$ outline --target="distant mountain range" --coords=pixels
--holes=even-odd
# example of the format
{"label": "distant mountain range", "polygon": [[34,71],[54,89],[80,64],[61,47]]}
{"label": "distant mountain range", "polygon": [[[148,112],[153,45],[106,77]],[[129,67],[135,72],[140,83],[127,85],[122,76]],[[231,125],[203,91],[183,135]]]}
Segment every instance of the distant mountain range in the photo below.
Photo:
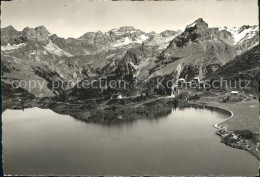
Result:
{"label": "distant mountain range", "polygon": [[[70,38],[66,39],[59,37],[55,34],[51,34],[43,25],[35,28],[25,28],[21,31],[18,31],[11,26],[1,29],[1,46],[2,82],[9,84],[14,80],[24,80],[28,82],[33,79],[46,82],[40,92],[38,86],[32,89],[26,88],[28,91],[36,96],[49,96],[72,93],[70,91],[59,88],[53,91],[50,89],[52,81],[63,82],[72,80],[74,84],[88,78],[113,75],[114,78],[121,79],[138,78],[147,80],[151,80],[158,77],[170,77],[175,79],[182,78],[189,80],[198,75],[201,79],[213,76],[216,72],[219,75],[224,74],[228,67],[237,72],[241,69],[240,65],[235,63],[247,62],[243,60],[245,53],[256,53],[259,42],[259,27],[245,25],[241,27],[227,28],[209,28],[207,23],[201,18],[188,25],[183,32],[179,31],[167,30],[158,34],[154,32],[147,33],[130,26],[121,27],[117,29],[113,29],[107,32],[88,32],[78,38]],[[73,93],[78,92],[74,88]],[[246,60],[251,60],[247,56]]]}

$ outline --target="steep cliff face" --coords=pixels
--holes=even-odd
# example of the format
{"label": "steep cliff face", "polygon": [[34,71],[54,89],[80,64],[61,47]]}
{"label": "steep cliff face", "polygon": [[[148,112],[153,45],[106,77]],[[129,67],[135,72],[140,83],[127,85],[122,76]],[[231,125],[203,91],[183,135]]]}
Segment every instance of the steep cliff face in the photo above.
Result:
{"label": "steep cliff face", "polygon": [[[136,75],[138,78],[141,69],[142,69],[143,62],[146,62],[147,58],[152,56],[152,52],[149,47],[141,46],[129,50],[127,51],[121,61],[118,63],[117,68],[114,73],[115,73],[123,79],[129,78],[130,79],[135,77]],[[143,65],[146,66],[146,65],[147,64]]]}
{"label": "steep cliff face", "polygon": [[49,31],[43,26],[39,26],[33,29],[34,28],[27,28],[29,27],[24,28],[22,32],[23,32],[23,33],[26,38],[26,39],[31,40],[41,41],[45,41],[47,40],[49,35],[50,35]]}
{"label": "steep cliff face", "polygon": [[230,36],[223,32],[219,32],[218,28],[208,28],[208,24],[200,18],[191,24],[186,27],[185,31],[172,40],[167,48],[160,54],[159,59],[160,63],[172,63],[177,62],[182,66],[182,70],[179,76],[189,80],[197,75],[201,78],[211,73],[224,64],[236,56],[236,51],[234,47],[230,45],[228,41]]}
{"label": "steep cliff face", "polygon": [[16,45],[30,41],[30,40],[35,41],[45,41],[49,38],[48,37],[50,34],[47,29],[43,26],[40,26],[35,28],[31,28],[27,27],[22,30],[24,31],[19,31],[15,30],[12,26],[8,26],[8,27],[2,29],[1,32],[1,45],[4,46],[10,44],[8,45],[12,45],[16,44]]}

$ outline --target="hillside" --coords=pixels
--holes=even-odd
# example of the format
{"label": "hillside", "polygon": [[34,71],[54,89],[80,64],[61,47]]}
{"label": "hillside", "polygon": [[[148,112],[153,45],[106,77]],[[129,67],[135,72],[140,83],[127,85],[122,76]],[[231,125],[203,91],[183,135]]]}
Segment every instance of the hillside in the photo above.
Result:
{"label": "hillside", "polygon": [[[2,82],[10,84],[14,81],[19,81],[23,80],[27,83],[32,80],[36,81],[35,87],[25,87],[25,89],[34,95],[39,97],[60,95],[71,93],[71,89],[77,84],[87,79],[106,77],[117,80],[124,79],[131,85],[134,79],[139,79],[149,81],[153,81],[160,78],[176,79],[183,78],[190,80],[197,75],[201,79],[209,76],[217,70],[223,67],[241,53],[252,49],[259,41],[259,31],[257,26],[244,26],[230,29],[226,28],[210,28],[204,20],[201,18],[196,20],[185,28],[183,32],[179,31],[167,30],[160,33],[151,32],[147,33],[133,27],[128,26],[112,29],[106,32],[88,32],[77,38],[70,38],[66,39],[50,33],[44,26],[33,28],[26,27],[22,31],[18,31],[11,26],[2,29],[1,38],[1,46]],[[140,93],[148,87],[146,84],[142,84],[136,91],[130,89],[125,93],[130,94],[132,90],[133,94]],[[234,65],[233,69],[238,72],[241,68],[237,65]],[[56,87],[59,82],[59,87]],[[72,92],[77,92],[77,89]]]}
{"label": "hillside", "polygon": [[[259,46],[256,46],[251,49],[237,56],[232,60],[227,63],[223,66],[221,67],[209,76],[208,75],[208,79],[218,79],[218,81],[221,77],[223,80],[232,81],[234,88],[230,89],[237,90],[244,90],[251,93],[258,94],[259,81],[258,76],[259,78],[259,56],[260,58],[259,50]],[[247,81],[250,81],[250,84],[248,85],[249,89],[239,89],[239,79],[246,81],[240,85],[244,88],[248,82]],[[237,88],[234,87],[236,86]]]}

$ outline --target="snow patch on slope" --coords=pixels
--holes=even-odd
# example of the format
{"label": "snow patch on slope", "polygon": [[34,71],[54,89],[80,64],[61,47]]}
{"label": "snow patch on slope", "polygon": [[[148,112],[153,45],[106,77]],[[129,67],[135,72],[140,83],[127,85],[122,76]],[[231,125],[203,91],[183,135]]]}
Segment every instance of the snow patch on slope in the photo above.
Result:
{"label": "snow patch on slope", "polygon": [[140,44],[144,41],[148,39],[149,37],[143,34],[135,38],[129,37],[125,37],[121,39],[116,41],[116,43],[112,46],[115,47],[119,47],[135,43],[139,43]]}
{"label": "snow patch on slope", "polygon": [[116,44],[113,45],[113,47],[118,47],[130,44],[132,41],[129,37],[126,37],[124,38],[116,43]]}
{"label": "snow patch on slope", "polygon": [[28,44],[22,43],[15,45],[17,44],[10,45],[9,43],[5,46],[1,46],[1,51],[12,50],[14,50],[25,46],[26,45]]}
{"label": "snow patch on slope", "polygon": [[144,41],[149,38],[148,36],[144,35],[140,35],[141,39]]}
{"label": "snow patch on slope", "polygon": [[190,28],[195,26],[196,24],[196,22],[194,22],[191,24],[186,26],[186,28]]}
{"label": "snow patch on slope", "polygon": [[46,50],[51,53],[58,56],[64,56],[64,55],[69,57],[72,56],[71,54],[61,49],[50,40],[48,44],[45,46],[43,46],[45,50]]}
{"label": "snow patch on slope", "polygon": [[230,32],[232,35],[234,39],[234,42],[237,43],[253,38],[253,37],[258,34],[257,33],[259,30],[259,28],[256,24],[255,26],[245,27],[246,26],[239,27],[225,28],[227,27],[223,28],[223,29]]}

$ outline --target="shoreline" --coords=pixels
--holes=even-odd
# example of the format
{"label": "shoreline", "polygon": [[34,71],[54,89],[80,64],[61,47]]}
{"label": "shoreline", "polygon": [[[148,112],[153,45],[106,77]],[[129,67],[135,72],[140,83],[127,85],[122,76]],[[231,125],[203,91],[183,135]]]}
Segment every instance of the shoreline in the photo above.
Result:
{"label": "shoreline", "polygon": [[[214,106],[206,103],[207,104],[200,102],[206,106],[224,110],[230,113],[231,115],[226,119],[220,122],[213,125],[217,130],[216,135],[220,136],[221,140],[221,144],[222,143],[233,148],[240,149],[244,150],[248,152],[259,160],[260,160],[260,156],[259,151],[260,147],[258,139],[259,133],[258,134],[254,133],[249,130],[230,130],[228,127],[228,122],[226,126],[222,126],[220,127],[219,125],[224,123],[231,119],[234,119],[235,114],[230,110],[226,108]],[[200,106],[201,105],[197,102],[198,103],[192,103]]]}
{"label": "shoreline", "polygon": [[[237,112],[232,111],[232,106],[241,107],[244,103],[239,102],[234,104],[230,103],[220,105],[217,101],[209,101],[209,103],[205,103],[200,98],[199,100],[183,101],[176,98],[166,96],[164,97],[157,97],[157,98],[141,100],[136,102],[132,102],[124,104],[120,104],[121,100],[116,100],[110,104],[102,105],[106,107],[90,108],[84,104],[59,103],[43,102],[42,104],[40,100],[35,100],[26,105],[24,108],[36,107],[43,108],[49,108],[55,112],[62,114],[67,114],[79,120],[87,122],[102,123],[112,122],[117,121],[132,121],[141,118],[139,114],[143,115],[147,114],[146,118],[153,118],[152,114],[154,110],[163,114],[167,114],[167,108],[173,108],[175,105],[175,101],[179,102],[177,107],[182,106],[201,106],[205,108],[212,108],[218,110],[224,111],[230,115],[227,119],[224,120],[213,125],[212,126],[217,129],[216,134],[221,137],[221,142],[228,146],[238,149],[242,149],[247,151],[253,155],[260,161],[258,150],[259,150],[259,143],[258,138],[255,137],[259,135],[259,132],[250,131],[255,128],[248,129],[244,129],[240,126],[240,122],[239,117]],[[229,128],[231,127],[229,126],[238,121],[239,123],[238,130]],[[9,109],[21,109],[19,104],[15,105],[14,103]],[[94,108],[99,115],[96,116],[90,114]],[[127,113],[125,114],[129,115],[122,119],[122,114]],[[246,102],[246,106],[251,105],[250,104],[255,102]],[[245,117],[242,116],[245,121],[249,121]],[[6,102],[4,102],[3,105],[4,107]],[[84,117],[81,116],[83,112]],[[101,117],[102,118],[97,118],[97,116]],[[241,112],[239,107],[239,112]],[[232,122],[228,121],[232,120]],[[117,118],[121,117],[120,119]]]}
{"label": "shoreline", "polygon": [[190,104],[194,104],[198,106],[205,106],[206,108],[206,106],[211,108],[224,110],[225,111],[231,114],[230,115],[227,119],[226,119],[220,122],[213,125],[213,127],[215,127],[217,129],[221,129],[221,127],[217,126],[222,123],[223,123],[228,120],[234,117],[232,116],[234,115],[233,112],[227,109],[211,105],[210,105],[206,103],[202,103],[205,105],[201,105],[197,103],[192,102],[194,103],[190,103]]}

